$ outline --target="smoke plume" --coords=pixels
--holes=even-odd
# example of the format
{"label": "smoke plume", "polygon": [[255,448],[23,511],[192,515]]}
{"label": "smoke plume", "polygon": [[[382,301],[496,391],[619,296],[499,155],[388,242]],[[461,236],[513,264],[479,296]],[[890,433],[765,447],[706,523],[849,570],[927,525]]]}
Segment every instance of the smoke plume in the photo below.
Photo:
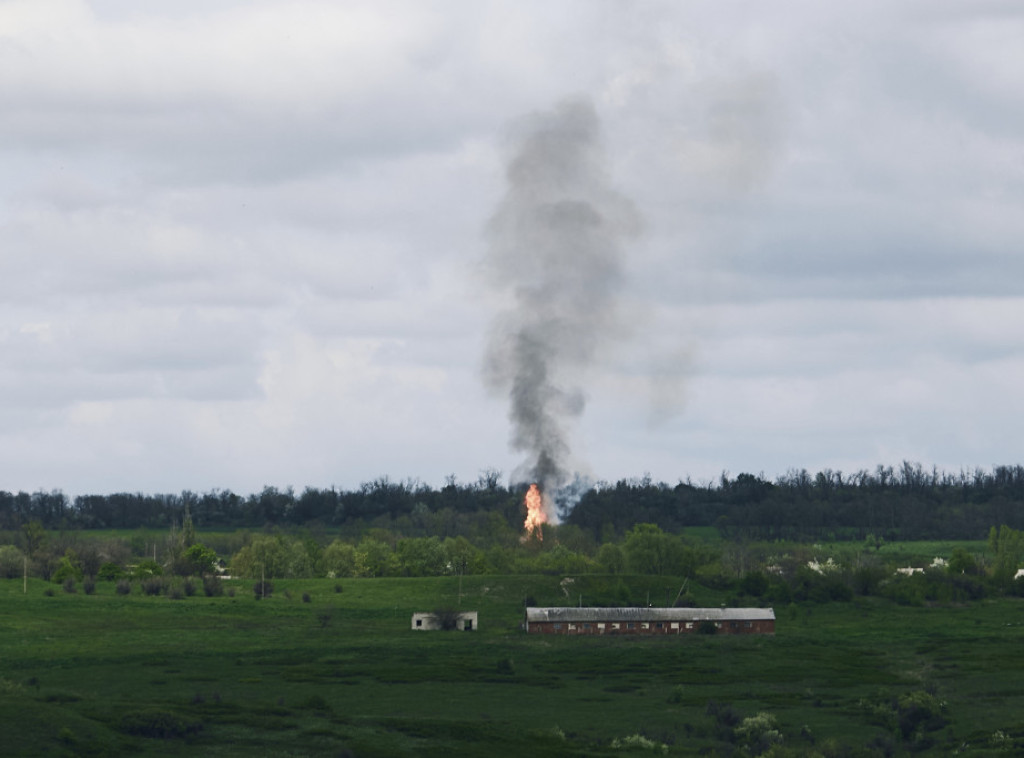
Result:
{"label": "smoke plume", "polygon": [[547,498],[569,481],[573,463],[569,433],[572,422],[584,412],[586,374],[603,344],[616,336],[616,300],[623,280],[623,241],[638,231],[638,218],[632,204],[612,188],[606,174],[598,118],[593,106],[585,100],[571,100],[524,120],[513,133],[512,152],[507,168],[507,191],[486,229],[489,246],[485,262],[493,283],[507,299],[508,307],[494,319],[485,361],[485,378],[490,388],[508,396],[512,448],[529,456],[513,474],[513,480],[538,482]]}

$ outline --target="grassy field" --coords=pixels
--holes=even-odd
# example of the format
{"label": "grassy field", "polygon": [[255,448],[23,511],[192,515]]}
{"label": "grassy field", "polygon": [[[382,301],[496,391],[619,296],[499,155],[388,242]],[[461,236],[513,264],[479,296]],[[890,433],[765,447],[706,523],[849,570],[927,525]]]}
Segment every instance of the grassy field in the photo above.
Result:
{"label": "grassy field", "polygon": [[[99,582],[93,596],[36,580],[0,580],[0,739],[2,755],[406,756],[499,755],[753,755],[776,739],[771,735],[752,743],[741,721],[760,712],[771,713],[784,755],[1014,755],[1024,748],[1024,602],[1008,598],[954,607],[904,607],[874,598],[839,604],[779,607],[775,637],[699,636],[661,639],[528,637],[519,630],[524,599],[542,605],[585,604],[616,595],[657,603],[679,591],[679,580],[651,577],[583,577],[563,586],[561,577],[473,576],[463,578],[461,608],[480,611],[480,630],[472,633],[412,632],[410,614],[459,603],[457,579],[276,580],[272,598],[255,600],[250,582],[225,583],[236,595],[183,597],[116,595],[112,583]],[[700,604],[718,604],[724,598],[698,586],[691,593]]]}

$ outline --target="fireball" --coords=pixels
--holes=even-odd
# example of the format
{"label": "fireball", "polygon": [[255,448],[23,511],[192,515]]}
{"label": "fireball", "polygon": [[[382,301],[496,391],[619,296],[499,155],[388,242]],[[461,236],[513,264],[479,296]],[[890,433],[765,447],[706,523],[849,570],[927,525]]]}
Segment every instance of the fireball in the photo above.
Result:
{"label": "fireball", "polygon": [[543,497],[537,484],[531,484],[525,496],[525,502],[527,509],[527,515],[524,524],[525,533],[524,540],[529,538],[531,535],[535,535],[539,541],[543,539],[541,525],[548,522],[548,518],[543,506]]}

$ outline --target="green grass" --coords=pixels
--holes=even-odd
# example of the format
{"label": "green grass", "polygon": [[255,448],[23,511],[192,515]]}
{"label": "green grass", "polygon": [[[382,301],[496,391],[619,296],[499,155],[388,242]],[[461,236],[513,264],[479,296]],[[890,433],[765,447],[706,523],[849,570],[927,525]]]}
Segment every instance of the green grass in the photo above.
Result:
{"label": "green grass", "polygon": [[[519,632],[524,597],[540,604],[588,604],[622,592],[621,581],[636,602],[676,595],[680,580],[654,577],[579,577],[565,596],[557,577],[465,576],[461,607],[480,611],[480,631],[469,633],[412,632],[410,614],[458,602],[458,582],[452,578],[351,580],[307,580],[277,580],[273,597],[255,601],[250,582],[228,582],[236,597],[117,596],[111,583],[99,582],[96,595],[69,594],[40,581],[0,581],[0,728],[4,755],[344,755],[372,756],[469,755],[631,755],[611,748],[611,740],[639,733],[669,746],[670,754],[726,753],[732,747],[708,710],[709,701],[730,706],[742,717],[768,710],[777,717],[788,747],[797,755],[811,755],[837,740],[861,755],[882,755],[863,746],[888,740],[898,755],[910,750],[871,709],[912,691],[929,690],[946,703],[947,725],[926,735],[935,743],[918,754],[946,755],[967,742],[970,754],[1012,754],[1024,744],[1024,673],[1019,650],[1024,630],[1024,603],[1014,598],[958,607],[901,607],[876,599],[833,605],[779,608],[775,637],[603,638],[536,638]],[[717,604],[722,598],[699,586],[693,590],[701,603]],[[1007,741],[991,742],[999,730]]]}

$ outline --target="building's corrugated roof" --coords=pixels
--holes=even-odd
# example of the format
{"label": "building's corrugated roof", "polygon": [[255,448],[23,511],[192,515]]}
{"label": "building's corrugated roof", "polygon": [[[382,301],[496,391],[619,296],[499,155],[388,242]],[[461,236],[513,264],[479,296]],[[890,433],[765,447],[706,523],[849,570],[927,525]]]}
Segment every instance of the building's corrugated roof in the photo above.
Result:
{"label": "building's corrugated roof", "polygon": [[773,608],[684,608],[628,607],[605,608],[593,607],[527,607],[526,612],[526,622],[549,622],[572,623],[580,622],[663,621],[683,621],[687,622],[712,621],[736,621],[775,620]]}

